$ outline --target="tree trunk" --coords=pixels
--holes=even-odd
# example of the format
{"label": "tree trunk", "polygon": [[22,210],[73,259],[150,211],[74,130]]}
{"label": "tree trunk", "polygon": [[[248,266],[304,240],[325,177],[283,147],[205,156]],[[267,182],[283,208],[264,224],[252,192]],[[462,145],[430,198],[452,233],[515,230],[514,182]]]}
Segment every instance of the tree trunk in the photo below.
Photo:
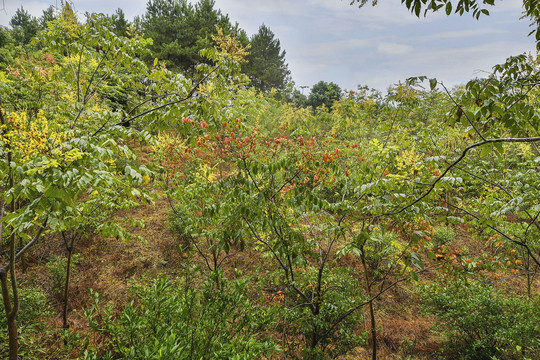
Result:
{"label": "tree trunk", "polygon": [[530,255],[531,254],[527,253],[527,257],[525,265],[525,268],[527,272],[527,289],[528,299],[531,300],[532,298],[532,280],[530,266]]}
{"label": "tree trunk", "polygon": [[360,250],[361,259],[365,277],[366,287],[367,292],[368,296],[371,300],[369,303],[370,317],[371,328],[372,350],[372,360],[377,360],[377,349],[376,326],[376,321],[374,311],[370,279],[369,278],[368,268],[365,260],[365,256],[364,247],[361,245]]}
{"label": "tree trunk", "polygon": [[[18,336],[16,318],[19,307],[19,301],[15,270],[16,252],[15,236],[14,232],[10,235],[9,256],[9,265],[0,268],[0,283],[6,316],[8,329],[9,345],[9,360],[17,360],[18,354]],[[7,177],[9,184],[9,189],[13,189],[14,185],[14,176],[11,166],[8,166],[8,172]],[[7,164],[11,164],[12,160],[12,150],[9,141],[6,145],[7,160]],[[8,132],[10,131],[9,124],[5,119],[3,110],[0,107],[0,123],[6,127]],[[11,284],[13,295],[13,305],[11,302],[9,291],[8,278],[8,270],[10,272],[11,280]],[[10,212],[15,213],[15,199],[11,199]],[[4,205],[3,203],[1,212],[4,217]],[[0,242],[3,236],[3,231],[0,231]],[[0,97],[0,104],[2,103]],[[3,226],[0,229],[3,230]]]}
{"label": "tree trunk", "polygon": [[[23,273],[26,273],[27,267],[25,259],[24,254],[21,254],[20,258],[21,262],[22,270]],[[22,237],[19,237],[19,247],[22,248],[23,248],[24,245]],[[17,204],[16,208],[19,209],[21,208],[21,200],[20,198],[17,202]]]}
{"label": "tree trunk", "polygon": [[[23,253],[20,257],[21,261],[22,271],[24,273],[26,273],[27,267],[24,255]],[[24,245],[22,237],[20,237],[19,240],[19,247],[22,248],[23,248]]]}
{"label": "tree trunk", "polygon": [[[377,349],[376,328],[376,322],[374,313],[373,300],[369,302],[370,317],[371,323],[371,327],[372,347],[372,360],[376,360],[377,358]],[[368,295],[371,297],[371,294]]]}
{"label": "tree trunk", "polygon": [[7,270],[4,266],[4,268],[0,269],[0,283],[1,287],[2,295],[6,316],[7,321],[9,344],[9,360],[17,360],[18,356],[18,342],[16,318],[16,313],[13,311],[9,294],[9,289],[7,277]]}
{"label": "tree trunk", "polygon": [[67,319],[68,297],[69,285],[71,272],[72,250],[71,246],[68,250],[68,257],[65,282],[63,300],[63,329],[68,329]]}

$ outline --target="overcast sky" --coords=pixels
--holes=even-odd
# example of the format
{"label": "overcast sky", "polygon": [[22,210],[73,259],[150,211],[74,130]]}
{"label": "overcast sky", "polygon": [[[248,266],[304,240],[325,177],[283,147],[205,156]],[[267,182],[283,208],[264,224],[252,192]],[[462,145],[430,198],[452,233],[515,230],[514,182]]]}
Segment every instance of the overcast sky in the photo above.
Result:
{"label": "overcast sky", "polygon": [[[350,5],[350,0],[215,0],[216,7],[226,14],[250,35],[257,32],[259,26],[263,23],[270,27],[280,40],[296,86],[311,86],[320,80],[337,82],[343,89],[356,89],[359,84],[384,90],[390,85],[411,76],[424,75],[437,78],[449,86],[464,83],[469,79],[489,72],[493,65],[503,62],[508,56],[534,51],[534,39],[526,36],[530,30],[528,20],[520,20],[522,2],[518,0],[497,1],[495,6],[490,9],[491,16],[473,20],[471,15],[445,17],[441,14],[432,14],[420,19],[415,17],[397,0],[380,1],[376,7],[367,6],[361,9]],[[75,0],[74,9],[81,14],[87,11],[92,12],[114,13],[117,8],[122,8],[129,19],[144,13],[146,0]],[[60,0],[3,0],[5,10],[0,12],[0,24],[7,26],[17,7],[22,6],[33,15],[38,16],[50,5],[60,6]]]}

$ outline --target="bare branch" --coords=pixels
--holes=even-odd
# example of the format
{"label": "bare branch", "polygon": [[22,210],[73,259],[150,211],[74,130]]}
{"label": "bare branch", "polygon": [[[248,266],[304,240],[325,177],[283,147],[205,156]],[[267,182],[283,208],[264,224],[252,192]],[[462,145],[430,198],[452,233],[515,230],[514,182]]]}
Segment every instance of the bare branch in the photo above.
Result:
{"label": "bare branch", "polygon": [[[524,248],[536,264],[540,267],[540,259],[536,258],[536,257],[530,248],[525,241],[517,240],[513,238],[496,227],[492,225],[487,224],[486,226],[513,243]],[[447,202],[447,205],[455,209],[462,211],[468,215],[478,220],[481,220],[479,216],[467,210]]]}
{"label": "bare branch", "polygon": [[32,240],[28,243],[16,254],[15,259],[16,260],[19,258],[30,248],[38,241],[42,234],[45,228],[48,221],[49,216],[47,216],[44,222],[40,227],[37,233]]}

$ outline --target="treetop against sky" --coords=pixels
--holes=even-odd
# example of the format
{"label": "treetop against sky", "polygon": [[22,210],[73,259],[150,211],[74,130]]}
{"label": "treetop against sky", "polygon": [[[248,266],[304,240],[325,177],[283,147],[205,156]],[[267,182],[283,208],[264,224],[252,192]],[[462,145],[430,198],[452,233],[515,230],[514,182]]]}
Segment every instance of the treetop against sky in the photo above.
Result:
{"label": "treetop against sky", "polygon": [[[281,42],[292,77],[297,86],[311,86],[321,80],[335,82],[345,89],[355,89],[359,83],[383,90],[391,84],[408,77],[422,75],[439,78],[448,85],[459,84],[490,71],[493,65],[503,62],[509,56],[535,50],[534,38],[526,37],[530,30],[528,19],[520,20],[522,13],[522,2],[518,0],[499,1],[490,10],[490,16],[481,16],[478,21],[469,16],[445,16],[443,12],[416,19],[399,1],[381,2],[376,7],[366,6],[360,10],[348,0],[297,0],[293,2],[282,0],[215,0],[215,7],[220,9],[250,35],[255,34],[262,23],[269,26]],[[85,11],[113,14],[117,8],[121,8],[130,20],[145,12],[146,0],[126,1],[80,0],[74,2],[74,8],[82,15]],[[33,15],[38,17],[49,5],[60,6],[60,2],[53,0],[22,0],[18,1],[5,1],[5,12],[0,12],[0,24],[7,26],[17,7],[22,6]]]}

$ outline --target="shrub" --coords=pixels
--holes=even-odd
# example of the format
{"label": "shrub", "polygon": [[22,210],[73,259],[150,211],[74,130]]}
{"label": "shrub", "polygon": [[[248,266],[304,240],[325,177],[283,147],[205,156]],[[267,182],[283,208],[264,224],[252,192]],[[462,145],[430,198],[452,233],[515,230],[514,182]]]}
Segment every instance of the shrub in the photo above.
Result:
{"label": "shrub", "polygon": [[449,227],[443,226],[438,226],[434,228],[435,232],[433,238],[435,245],[443,245],[448,243],[454,240],[456,235],[453,229]]}
{"label": "shrub", "polygon": [[[55,256],[48,262],[47,266],[49,270],[50,274],[50,281],[51,291],[54,297],[59,298],[62,296],[64,289],[66,276],[67,258],[63,256]],[[80,254],[75,254],[72,256],[71,267],[72,272],[77,263],[81,260]]]}
{"label": "shrub", "polygon": [[450,286],[434,285],[427,287],[423,293],[423,298],[427,306],[427,311],[438,316],[439,323],[437,327],[446,339],[446,349],[453,354],[453,358],[466,359],[517,359],[540,358],[540,295],[531,301],[521,298],[506,298],[490,287],[478,282],[468,284],[458,283]]}
{"label": "shrub", "polygon": [[378,280],[382,279],[386,273],[396,264],[397,257],[401,250],[401,246],[398,241],[398,236],[396,233],[377,228],[377,230],[374,230],[369,240],[366,244],[366,261],[369,267],[371,274],[371,276]]}
{"label": "shrub", "polygon": [[[40,358],[47,354],[47,350],[42,347],[43,341],[37,341],[36,338],[43,339],[52,335],[51,330],[43,320],[52,315],[50,306],[47,302],[47,296],[40,290],[36,288],[19,289],[19,295],[20,307],[17,319],[19,335],[19,355],[21,358],[28,359]],[[8,359],[8,347],[3,345],[8,343],[7,332],[7,326],[5,312],[0,317],[0,348],[0,358],[4,359]],[[2,305],[2,312],[4,310]]]}
{"label": "shrub", "polygon": [[[360,333],[356,331],[361,319],[361,307],[353,311],[365,298],[356,284],[358,280],[353,277],[352,269],[346,267],[336,267],[326,271],[322,295],[318,300],[321,306],[319,314],[314,314],[300,297],[291,289],[284,300],[285,306],[280,310],[284,312],[283,321],[280,329],[285,337],[289,337],[283,342],[287,344],[286,353],[293,358],[300,356],[305,359],[318,359],[335,358],[348,352],[355,347],[366,343],[367,337],[367,332]],[[296,277],[296,286],[308,290],[314,285],[317,272],[310,268],[304,273],[300,271]]]}
{"label": "shrub", "polygon": [[[138,299],[125,308],[116,320],[111,316],[112,308],[102,314],[96,304],[87,312],[92,329],[109,339],[110,348],[106,354],[100,354],[100,358],[131,359],[253,359],[268,356],[279,348],[264,335],[259,335],[261,328],[274,320],[273,316],[250,302],[246,296],[247,280],[228,281],[222,273],[210,274],[201,291],[197,289],[187,281],[175,281],[163,278],[154,281],[151,286],[139,286],[133,287]],[[89,359],[96,358],[96,351],[88,351],[84,358]],[[219,277],[220,288],[216,288],[216,277]]]}
{"label": "shrub", "polygon": [[171,210],[169,213],[169,219],[168,224],[169,228],[173,233],[177,235],[179,240],[185,245],[189,245],[191,235],[187,229],[188,223],[187,225],[186,218],[187,218],[185,214],[179,206],[176,210],[176,212]]}

